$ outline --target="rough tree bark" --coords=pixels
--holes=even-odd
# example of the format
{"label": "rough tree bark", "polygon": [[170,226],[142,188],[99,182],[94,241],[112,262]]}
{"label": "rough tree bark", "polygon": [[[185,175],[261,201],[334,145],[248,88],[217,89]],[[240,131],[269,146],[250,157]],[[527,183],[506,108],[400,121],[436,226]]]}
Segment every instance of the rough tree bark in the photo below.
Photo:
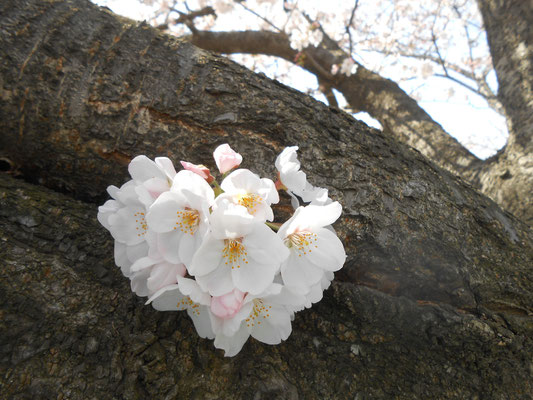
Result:
{"label": "rough tree bark", "polygon": [[509,128],[510,135],[508,145],[495,156],[485,161],[480,160],[453,138],[436,122],[406,93],[394,82],[366,69],[363,65],[358,65],[358,72],[349,77],[330,74],[332,64],[340,64],[348,55],[332,40],[326,36],[320,46],[306,48],[297,58],[298,52],[290,47],[289,38],[283,33],[264,31],[211,32],[195,30],[189,20],[189,25],[193,31],[190,41],[201,48],[227,54],[238,53],[263,54],[278,57],[297,64],[316,75],[322,86],[339,90],[354,110],[365,111],[380,122],[385,133],[415,148],[439,165],[457,174],[527,223],[533,225],[533,186],[532,99],[533,74],[531,65],[533,33],[529,28],[533,15],[533,6],[529,0],[501,1],[479,0],[491,47],[491,51],[499,82],[499,98],[510,121]]}
{"label": "rough tree bark", "polygon": [[510,204],[522,203],[523,213],[516,213],[526,222],[533,226],[533,62],[533,31],[531,27],[533,19],[533,2],[517,0],[477,0],[482,14],[493,62],[498,78],[498,98],[504,109],[507,116],[509,135],[508,143],[501,151],[482,165],[476,178],[476,183],[484,193],[491,193],[492,198],[510,210],[514,209]]}
{"label": "rough tree bark", "polygon": [[[0,316],[0,398],[139,398],[401,398],[531,398],[533,369],[533,250],[531,229],[497,205],[411,149],[339,112],[218,56],[139,24],[115,16],[83,1],[10,1],[0,4],[0,78],[0,149],[14,167],[12,171],[34,184],[0,174]],[[207,161],[214,146],[227,141],[246,157],[244,165],[264,175],[273,174],[273,158],[285,145],[300,144],[302,164],[315,184],[330,187],[332,196],[344,205],[344,213],[336,228],[349,253],[347,262],[319,305],[297,314],[289,340],[276,347],[250,341],[239,355],[228,360],[207,340],[199,339],[185,314],[156,312],[130,293],[127,281],[113,265],[112,239],[96,221],[96,205],[87,201],[103,201],[105,186],[126,180],[126,164],[135,154],[168,155],[174,160]]]}

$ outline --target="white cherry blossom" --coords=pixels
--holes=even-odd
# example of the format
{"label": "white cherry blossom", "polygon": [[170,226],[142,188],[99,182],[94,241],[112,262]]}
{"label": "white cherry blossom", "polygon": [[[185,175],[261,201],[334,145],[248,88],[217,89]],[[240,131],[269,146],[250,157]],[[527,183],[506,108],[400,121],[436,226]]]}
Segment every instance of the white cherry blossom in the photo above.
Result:
{"label": "white cherry blossom", "polygon": [[328,196],[328,190],[324,188],[316,187],[308,182],[306,174],[300,170],[301,165],[297,157],[298,146],[291,146],[284,149],[277,157],[275,163],[276,168],[279,174],[279,180],[286,189],[291,198],[291,204],[295,209],[300,205],[297,196],[301,198],[306,203],[323,205],[331,203],[331,200]]}
{"label": "white cherry blossom", "polygon": [[194,256],[188,269],[190,274],[194,276],[202,289],[209,292],[213,296],[221,296],[235,289],[253,294],[261,293],[271,284],[275,275],[278,271],[281,263],[290,253],[278,236],[264,224],[257,221],[248,213],[246,208],[225,200],[218,202],[219,206],[210,216],[211,230]]}
{"label": "white cherry blossom", "polygon": [[272,180],[265,178],[261,178],[257,175],[246,169],[238,169],[227,176],[220,185],[224,192],[219,199],[226,199],[235,204],[245,207],[250,214],[262,222],[267,220],[272,221],[274,217],[273,212],[270,205],[279,202],[279,195]]}
{"label": "white cherry blossom", "polygon": [[202,290],[194,280],[186,278],[178,277],[178,283],[166,286],[159,290],[149,298],[146,304],[152,304],[153,308],[159,311],[177,311],[186,310],[188,315],[192,320],[199,336],[205,338],[214,339],[214,334],[211,327],[210,313],[209,308],[211,299],[209,295]]}
{"label": "white cherry blossom", "polygon": [[172,184],[172,180],[176,174],[176,172],[171,160],[166,157],[157,157],[154,162],[145,156],[141,155],[134,158],[129,165],[128,170],[133,180],[136,185],[135,189],[138,195],[139,201],[148,207],[163,193],[169,190]]}
{"label": "white cherry blossom", "polygon": [[153,203],[146,217],[148,226],[157,234],[157,249],[164,259],[171,263],[178,263],[182,262],[188,265],[191,261],[194,254],[200,245],[208,229],[208,222],[209,208],[214,200],[214,192],[206,181],[192,171],[182,169],[175,177],[170,191],[164,193]]}
{"label": "white cherry blossom", "polygon": [[239,311],[233,314],[231,318],[221,318],[211,313],[212,328],[215,334],[215,347],[223,349],[227,358],[236,355],[250,336],[261,342],[272,345],[277,344],[288,338],[292,330],[291,323],[291,309],[298,305],[301,299],[287,290],[280,284],[272,283],[264,292],[258,295],[247,294]]}
{"label": "white cherry blossom", "polygon": [[326,271],[337,271],[343,266],[346,256],[343,245],[332,230],[325,228],[337,220],[341,214],[342,208],[338,201],[325,206],[311,205],[304,207],[299,207],[291,218],[280,227],[278,234],[290,251],[289,257],[281,265],[281,275],[284,283],[288,286],[295,289],[297,293],[308,293],[313,286],[320,282]]}

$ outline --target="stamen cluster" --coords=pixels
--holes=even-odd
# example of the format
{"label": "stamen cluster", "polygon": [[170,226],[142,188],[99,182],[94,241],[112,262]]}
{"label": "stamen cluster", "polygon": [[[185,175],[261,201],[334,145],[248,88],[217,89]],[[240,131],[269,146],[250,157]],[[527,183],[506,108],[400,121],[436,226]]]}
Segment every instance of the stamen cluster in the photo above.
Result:
{"label": "stamen cluster", "polygon": [[[200,337],[214,339],[215,347],[225,350],[226,357],[236,355],[250,336],[263,343],[277,344],[289,337],[294,314],[320,300],[325,289],[329,287],[334,272],[343,266],[346,256],[343,246],[331,226],[341,215],[341,205],[329,198],[327,189],[311,186],[296,156],[297,147],[288,147],[276,158],[277,182],[259,176],[247,169],[237,169],[243,157],[224,144],[215,149],[214,158],[222,178],[220,185],[207,167],[182,161],[183,170],[176,172],[169,158],[159,157],[153,161],[144,156],[135,156],[128,168],[132,179],[120,187],[110,186],[108,192],[112,198],[99,208],[98,219],[115,239],[115,261],[124,275],[130,279],[133,293],[148,298],[146,303],[161,311],[187,311]],[[274,222],[274,214],[271,205],[279,202],[278,190],[285,190],[290,196],[295,212],[284,224]]]}

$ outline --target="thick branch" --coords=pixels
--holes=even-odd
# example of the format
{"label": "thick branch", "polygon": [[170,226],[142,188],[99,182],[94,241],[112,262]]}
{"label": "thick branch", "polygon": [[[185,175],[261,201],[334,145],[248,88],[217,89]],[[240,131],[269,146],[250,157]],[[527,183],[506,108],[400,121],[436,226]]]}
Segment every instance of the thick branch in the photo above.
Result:
{"label": "thick branch", "polygon": [[331,188],[331,195],[342,203],[345,211],[336,228],[347,250],[349,260],[320,305],[296,315],[292,336],[284,344],[273,347],[251,341],[235,359],[224,359],[209,341],[198,339],[186,316],[152,311],[133,296],[113,264],[110,238],[95,220],[96,206],[0,175],[0,259],[1,351],[0,398],[56,397],[83,398],[310,398],[368,397],[426,398],[445,397],[518,396],[531,392],[532,323],[531,231],[478,192],[427,161],[423,156],[341,113],[240,66],[140,24],[121,20],[85,1],[50,2],[13,0],[1,10],[0,50],[10,49],[10,55],[1,54],[0,146],[25,177],[86,199],[100,199],[107,185],[124,182],[127,162],[134,154],[167,155],[176,161],[207,162],[215,145],[226,141],[245,156],[244,166],[273,177],[272,159],[286,145],[299,144],[302,164],[313,183]]}
{"label": "thick branch", "polygon": [[[338,49],[330,51],[322,48],[311,47],[304,50],[305,57],[303,67],[324,80],[329,80],[331,85],[343,93],[350,105],[355,109],[367,112],[379,121],[388,133],[414,147],[433,160],[456,173],[468,178],[471,166],[477,162],[476,158],[454,139],[445,132],[440,125],[433,121],[425,111],[393,82],[360,66],[357,73],[350,77],[338,76],[331,81],[332,76],[323,76],[323,71],[330,71],[333,64],[341,62],[347,56]],[[257,53],[279,57],[293,62],[297,52],[290,47],[288,39],[284,34],[262,31],[213,32],[202,31],[194,34],[191,39],[192,43],[202,48],[223,53]],[[316,67],[316,63],[320,65],[320,69]]]}

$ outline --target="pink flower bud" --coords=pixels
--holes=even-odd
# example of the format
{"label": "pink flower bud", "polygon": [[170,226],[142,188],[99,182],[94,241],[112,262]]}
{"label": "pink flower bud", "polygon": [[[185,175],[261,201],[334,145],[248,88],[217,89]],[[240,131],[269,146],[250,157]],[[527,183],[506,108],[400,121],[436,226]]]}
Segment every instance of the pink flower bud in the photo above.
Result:
{"label": "pink flower bud", "polygon": [[242,161],[242,156],[234,151],[228,144],[223,144],[216,148],[213,154],[216,164],[221,174],[223,174],[240,165]]}
{"label": "pink flower bud", "polygon": [[185,170],[188,170],[193,172],[197,174],[203,178],[209,183],[211,183],[214,179],[214,177],[210,174],[210,170],[205,166],[203,165],[196,165],[189,162],[184,161],[180,161],[180,162]]}
{"label": "pink flower bud", "polygon": [[226,319],[231,318],[241,309],[245,293],[235,288],[233,291],[224,295],[216,297],[212,297],[211,302],[211,309],[212,313],[218,317]]}

